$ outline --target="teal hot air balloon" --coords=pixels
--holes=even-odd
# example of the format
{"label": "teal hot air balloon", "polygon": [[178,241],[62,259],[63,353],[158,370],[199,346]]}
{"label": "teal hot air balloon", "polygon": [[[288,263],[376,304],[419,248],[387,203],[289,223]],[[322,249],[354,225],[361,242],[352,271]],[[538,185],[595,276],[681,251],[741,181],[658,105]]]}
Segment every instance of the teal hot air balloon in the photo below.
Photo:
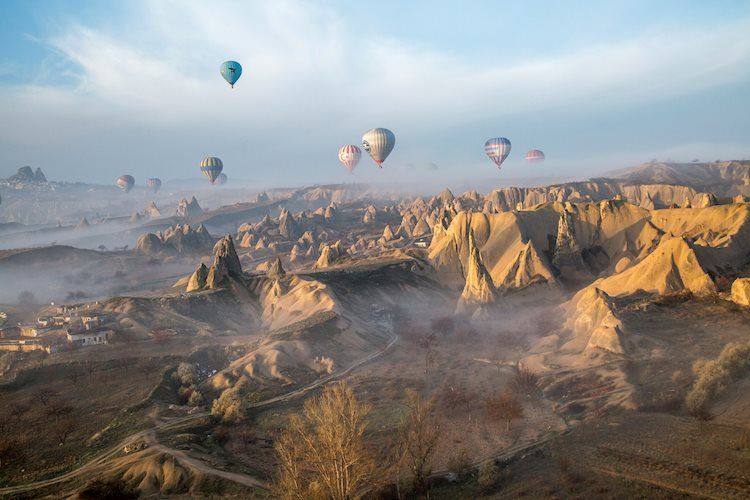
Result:
{"label": "teal hot air balloon", "polygon": [[221,173],[223,169],[223,164],[222,160],[217,157],[207,156],[201,162],[200,167],[201,171],[209,180],[213,184]]}
{"label": "teal hot air balloon", "polygon": [[234,61],[227,61],[222,64],[220,68],[220,72],[223,78],[233,87],[240,77],[242,73],[242,67],[238,62]]}

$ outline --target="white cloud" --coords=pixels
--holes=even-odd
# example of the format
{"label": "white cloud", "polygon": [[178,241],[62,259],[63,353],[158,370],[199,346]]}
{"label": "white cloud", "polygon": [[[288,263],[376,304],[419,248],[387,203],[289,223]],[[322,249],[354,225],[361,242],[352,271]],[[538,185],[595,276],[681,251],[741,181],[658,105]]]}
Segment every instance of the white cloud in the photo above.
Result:
{"label": "white cloud", "polygon": [[[305,2],[278,1],[257,3],[184,1],[157,1],[134,4],[137,13],[112,33],[95,26],[71,26],[47,42],[65,59],[54,62],[55,71],[72,71],[77,83],[71,88],[55,86],[49,80],[5,89],[0,101],[11,113],[1,130],[6,143],[46,149],[74,148],[83,141],[90,141],[80,154],[101,160],[109,153],[96,149],[121,141],[147,141],[141,147],[123,147],[123,151],[149,150],[163,165],[209,150],[250,163],[292,165],[305,161],[318,166],[344,141],[356,141],[363,130],[372,126],[387,126],[414,142],[399,141],[398,147],[415,162],[431,161],[418,151],[432,132],[446,134],[453,128],[475,127],[477,123],[503,123],[519,115],[559,111],[610,109],[639,105],[750,79],[750,24],[746,19],[713,31],[652,34],[621,42],[589,47],[552,59],[541,57],[521,64],[504,65],[502,54],[475,66],[460,57],[394,39],[360,39],[356,25],[328,7]],[[230,58],[243,62],[244,74],[235,90],[231,91],[217,74],[220,61]],[[112,164],[128,164],[131,159],[112,158]],[[178,152],[161,146],[165,139]]]}

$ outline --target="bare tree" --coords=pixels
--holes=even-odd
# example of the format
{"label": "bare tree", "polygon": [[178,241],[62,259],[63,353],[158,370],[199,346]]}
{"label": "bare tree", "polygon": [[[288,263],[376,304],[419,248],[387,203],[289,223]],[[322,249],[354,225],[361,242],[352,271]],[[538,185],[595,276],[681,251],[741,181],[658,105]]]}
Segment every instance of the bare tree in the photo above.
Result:
{"label": "bare tree", "polygon": [[35,392],[36,397],[42,405],[46,407],[52,399],[58,395],[58,393],[56,390],[49,388],[42,388]]}
{"label": "bare tree", "polygon": [[17,420],[21,418],[30,408],[28,404],[20,403],[14,403],[9,406],[9,411],[10,415],[14,417]]}
{"label": "bare tree", "polygon": [[71,419],[64,419],[66,420],[61,420],[56,423],[53,428],[53,432],[59,441],[60,444],[64,444],[75,428],[75,422]]}
{"label": "bare tree", "polygon": [[508,391],[504,391],[498,395],[487,399],[485,403],[489,419],[504,421],[506,424],[506,431],[508,430],[512,420],[518,419],[523,417],[523,406],[514,393]]}
{"label": "bare tree", "polygon": [[434,414],[434,402],[425,402],[417,392],[411,390],[407,391],[407,405],[408,411],[406,419],[401,428],[399,438],[401,458],[397,464],[403,463],[408,469],[412,479],[412,486],[414,491],[419,494],[426,492],[428,488],[428,480],[432,470],[432,459],[439,441],[440,433],[440,427]]}
{"label": "bare tree", "polygon": [[48,417],[52,417],[59,422],[61,418],[71,414],[74,410],[73,406],[72,406],[65,401],[55,400],[49,403],[45,412]]}
{"label": "bare tree", "polygon": [[25,458],[24,447],[17,439],[3,434],[0,438],[0,469],[5,469],[11,464],[23,462]]}
{"label": "bare tree", "polygon": [[437,341],[437,336],[433,333],[429,333],[421,336],[417,341],[417,345],[424,350],[424,368],[425,378],[428,377],[430,365],[434,362],[436,355],[434,348]]}
{"label": "bare tree", "polygon": [[294,499],[318,497],[342,500],[356,497],[362,489],[372,484],[378,476],[378,468],[374,459],[365,448],[364,437],[369,406],[358,402],[352,390],[346,383],[342,382],[326,388],[320,396],[306,401],[301,415],[292,415],[287,429],[279,437],[274,445],[279,461],[279,466],[274,486],[274,493],[281,498]]}

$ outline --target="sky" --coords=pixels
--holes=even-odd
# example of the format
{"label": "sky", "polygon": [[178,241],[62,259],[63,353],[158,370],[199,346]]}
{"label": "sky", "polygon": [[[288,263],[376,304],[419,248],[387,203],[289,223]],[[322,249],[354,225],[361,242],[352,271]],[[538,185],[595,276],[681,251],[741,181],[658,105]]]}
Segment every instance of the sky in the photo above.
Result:
{"label": "sky", "polygon": [[[581,178],[655,159],[679,161],[750,158],[750,36],[750,1],[523,1],[463,2],[382,0],[378,2],[137,0],[92,2],[79,0],[4,1],[0,7],[0,177],[8,176],[24,165],[43,168],[49,179],[109,183],[124,172],[134,175],[138,184],[153,176],[169,179],[199,177],[199,161],[208,154],[222,158],[227,176],[266,186],[358,181],[395,183],[446,182],[458,179],[497,179],[498,184],[527,177]],[[385,126],[396,134],[396,146],[381,172],[365,154],[352,177],[336,160],[339,146],[359,143],[364,130]],[[509,137],[514,147],[500,172],[484,154],[484,140],[497,136]],[[226,59],[241,62],[244,74],[233,90],[219,75],[219,65]],[[523,154],[536,147],[548,155],[544,164],[525,164]]]}

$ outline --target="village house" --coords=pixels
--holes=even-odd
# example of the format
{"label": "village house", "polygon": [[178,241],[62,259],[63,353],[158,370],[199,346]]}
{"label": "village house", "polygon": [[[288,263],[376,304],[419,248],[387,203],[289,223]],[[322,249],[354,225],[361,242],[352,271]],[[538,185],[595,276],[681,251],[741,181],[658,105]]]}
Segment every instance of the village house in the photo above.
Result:
{"label": "village house", "polygon": [[114,334],[113,330],[105,329],[92,331],[82,330],[72,330],[68,329],[67,336],[68,341],[72,344],[77,344],[85,347],[95,345],[107,344]]}

